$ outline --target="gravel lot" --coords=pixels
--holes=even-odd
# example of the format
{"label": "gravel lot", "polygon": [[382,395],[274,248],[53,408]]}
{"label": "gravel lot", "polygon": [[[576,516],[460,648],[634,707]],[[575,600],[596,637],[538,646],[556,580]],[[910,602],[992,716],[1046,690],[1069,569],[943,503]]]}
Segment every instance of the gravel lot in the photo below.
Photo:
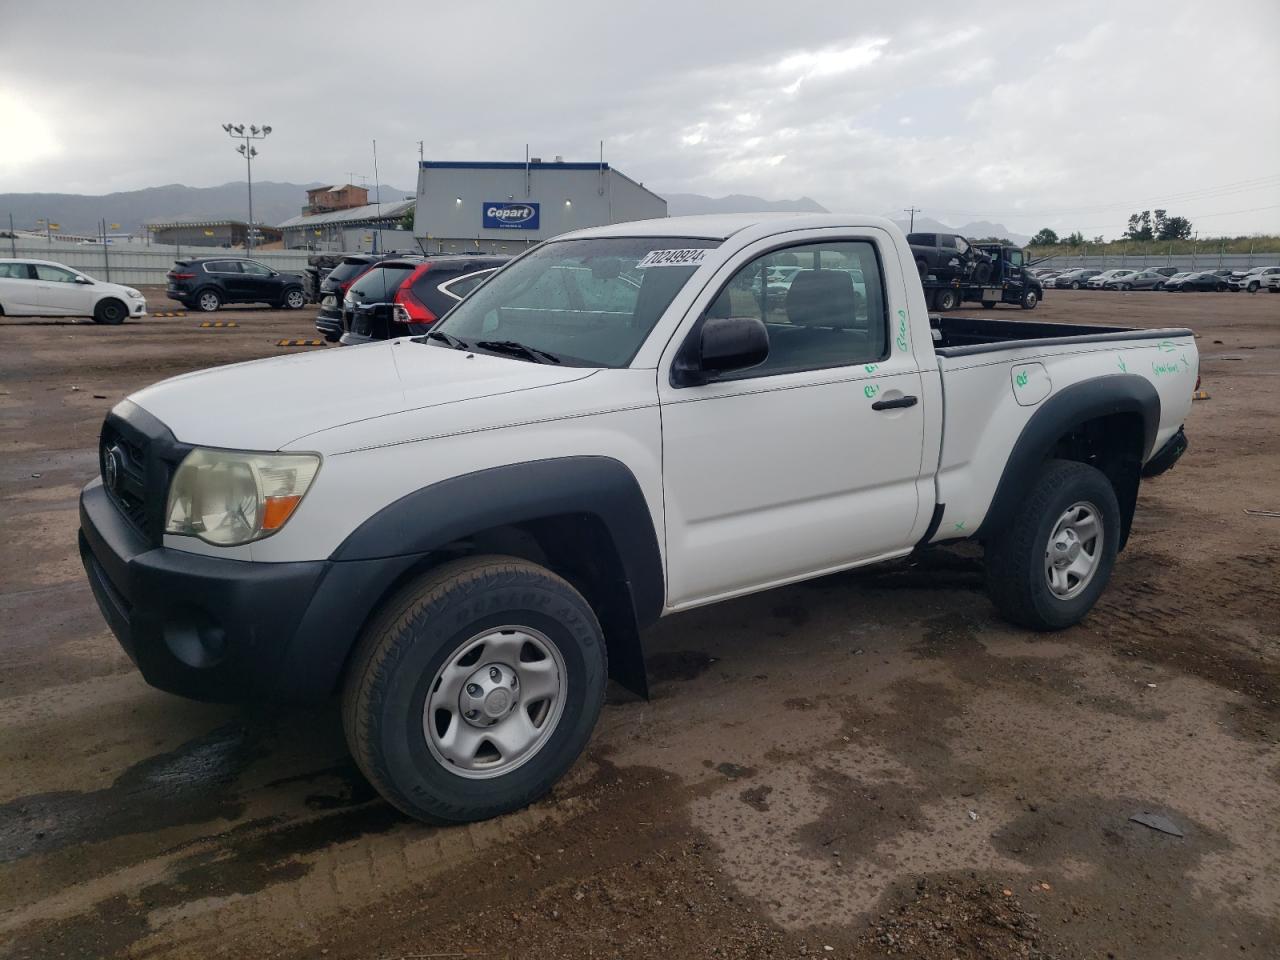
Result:
{"label": "gravel lot", "polygon": [[[655,697],[647,703],[612,695],[588,752],[552,796],[527,811],[473,827],[434,829],[409,822],[375,797],[346,756],[336,707],[303,712],[193,704],[146,687],[109,634],[85,584],[75,545],[77,491],[94,473],[99,421],[116,400],[145,384],[188,370],[284,352],[275,339],[311,336],[311,311],[223,310],[237,328],[200,329],[198,315],[102,328],[79,322],[0,320],[0,765],[0,953],[16,957],[689,957],[1142,958],[1277,957],[1280,944],[1280,520],[1248,516],[1245,508],[1280,510],[1280,295],[1054,292],[1034,315],[1001,308],[999,317],[1193,327],[1211,400],[1196,403],[1187,426],[1192,448],[1174,472],[1143,486],[1133,537],[1098,608],[1082,626],[1045,638],[1000,622],[981,591],[977,551],[960,548],[786,588],[667,619],[648,636]],[[1179,838],[1129,821],[1141,811],[1165,815],[1185,834]]]}

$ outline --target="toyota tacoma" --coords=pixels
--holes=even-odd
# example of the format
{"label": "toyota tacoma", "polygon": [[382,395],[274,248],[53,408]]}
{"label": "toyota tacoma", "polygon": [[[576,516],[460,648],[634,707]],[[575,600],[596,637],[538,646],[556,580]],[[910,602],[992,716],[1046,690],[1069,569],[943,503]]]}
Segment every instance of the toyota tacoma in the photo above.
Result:
{"label": "toyota tacoma", "polygon": [[[929,316],[911,246],[888,219],[828,215],[664,218],[581,230],[540,244],[503,267],[423,336],[202,370],[147,387],[115,405],[101,429],[100,474],[81,493],[79,545],[91,588],[110,626],[149,684],[190,698],[313,701],[339,695],[349,748],[372,784],[403,812],[426,820],[468,822],[516,809],[545,794],[585,748],[611,677],[644,694],[643,630],[663,615],[969,538],[983,546],[988,594],[1004,618],[1036,631],[1077,624],[1098,600],[1129,534],[1141,478],[1164,472],[1180,457],[1199,362],[1192,332]],[[770,283],[780,267],[796,267],[785,284]]]}

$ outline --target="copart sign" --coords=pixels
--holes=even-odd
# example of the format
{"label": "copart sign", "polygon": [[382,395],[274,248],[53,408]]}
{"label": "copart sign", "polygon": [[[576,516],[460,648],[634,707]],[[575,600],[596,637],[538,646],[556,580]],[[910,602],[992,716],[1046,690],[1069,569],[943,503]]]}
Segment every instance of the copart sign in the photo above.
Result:
{"label": "copart sign", "polygon": [[516,229],[535,230],[539,228],[540,212],[540,203],[504,201],[500,202],[485,202],[483,210],[482,228],[487,229]]}

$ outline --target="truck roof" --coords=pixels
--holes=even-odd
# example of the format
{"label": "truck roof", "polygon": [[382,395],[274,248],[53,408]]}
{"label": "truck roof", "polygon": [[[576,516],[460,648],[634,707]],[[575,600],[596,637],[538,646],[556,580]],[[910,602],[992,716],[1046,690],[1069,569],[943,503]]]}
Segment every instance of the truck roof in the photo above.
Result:
{"label": "truck roof", "polygon": [[637,237],[656,236],[722,240],[749,228],[766,225],[772,229],[762,233],[830,227],[876,227],[895,230],[900,229],[885,217],[857,214],[761,213],[716,214],[661,218],[603,225],[570,232],[556,239],[600,237]]}

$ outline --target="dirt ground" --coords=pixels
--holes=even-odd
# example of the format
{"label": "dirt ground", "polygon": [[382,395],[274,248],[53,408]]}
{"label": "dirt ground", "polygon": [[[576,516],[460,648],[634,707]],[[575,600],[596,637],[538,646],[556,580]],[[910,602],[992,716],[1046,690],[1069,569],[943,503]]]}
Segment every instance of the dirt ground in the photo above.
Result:
{"label": "dirt ground", "polygon": [[[195,368],[284,352],[275,339],[310,335],[310,313],[226,309],[237,328],[199,329],[197,315],[103,328],[80,322],[0,320],[0,956],[21,957],[626,957],[1199,958],[1280,956],[1280,520],[1246,515],[1246,508],[1280,510],[1280,295],[1079,292],[1054,292],[1032,316],[1002,308],[997,316],[1194,328],[1210,400],[1196,403],[1188,423],[1191,450],[1173,472],[1143,485],[1133,537],[1099,606],[1081,627],[1037,637],[1000,622],[982,592],[975,549],[938,550],[894,565],[834,576],[666,619],[647,636],[654,695],[648,703],[613,694],[587,753],[551,796],[528,810],[480,825],[437,829],[410,822],[376,798],[348,759],[335,706],[303,711],[193,704],[146,687],[106,629],[84,580],[75,545],[77,491],[94,473],[100,418],[121,397],[150,382]],[[1180,837],[1132,821],[1143,812],[1167,817]]]}

